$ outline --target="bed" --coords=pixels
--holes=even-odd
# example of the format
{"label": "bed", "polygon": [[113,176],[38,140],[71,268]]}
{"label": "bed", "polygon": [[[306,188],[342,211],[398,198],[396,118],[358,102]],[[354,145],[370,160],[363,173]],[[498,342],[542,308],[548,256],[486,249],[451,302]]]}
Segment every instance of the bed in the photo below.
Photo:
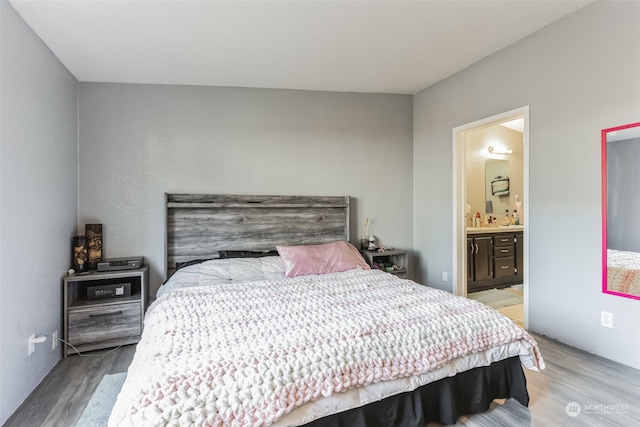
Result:
{"label": "bed", "polygon": [[453,425],[460,415],[486,411],[495,398],[514,398],[524,405],[529,404],[523,368],[544,369],[544,362],[534,338],[496,311],[480,303],[369,268],[349,240],[350,197],[195,195],[167,195],[166,199],[167,217],[167,279],[147,312],[142,336],[108,425],[298,426],[423,426],[431,420]]}

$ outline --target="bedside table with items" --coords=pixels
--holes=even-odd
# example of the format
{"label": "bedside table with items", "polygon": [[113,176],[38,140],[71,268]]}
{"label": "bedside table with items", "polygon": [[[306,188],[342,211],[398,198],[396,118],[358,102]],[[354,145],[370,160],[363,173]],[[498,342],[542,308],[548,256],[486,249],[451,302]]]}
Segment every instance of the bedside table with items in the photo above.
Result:
{"label": "bedside table with items", "polygon": [[64,339],[69,345],[65,344],[64,356],[83,352],[136,343],[140,340],[144,314],[148,305],[149,267],[145,266],[137,269],[105,271],[93,271],[69,275],[63,278],[63,294]]}
{"label": "bedside table with items", "polygon": [[362,250],[361,252],[367,263],[373,268],[379,269],[406,279],[408,278],[408,252],[403,250],[387,249],[389,250],[379,251]]}

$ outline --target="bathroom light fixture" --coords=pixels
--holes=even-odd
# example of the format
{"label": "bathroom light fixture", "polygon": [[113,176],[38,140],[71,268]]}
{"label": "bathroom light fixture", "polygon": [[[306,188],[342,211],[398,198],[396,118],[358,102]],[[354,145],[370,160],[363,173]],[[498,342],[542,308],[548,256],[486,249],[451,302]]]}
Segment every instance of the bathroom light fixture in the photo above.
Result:
{"label": "bathroom light fixture", "polygon": [[498,147],[490,146],[488,148],[489,153],[494,154],[511,154],[513,151],[514,150],[502,147]]}

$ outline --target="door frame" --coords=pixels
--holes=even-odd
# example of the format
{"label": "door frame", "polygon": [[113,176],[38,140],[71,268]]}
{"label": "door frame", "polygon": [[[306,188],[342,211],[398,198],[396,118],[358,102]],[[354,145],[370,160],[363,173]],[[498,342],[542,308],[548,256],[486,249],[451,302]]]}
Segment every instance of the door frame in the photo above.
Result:
{"label": "door frame", "polygon": [[524,262],[523,285],[523,296],[524,308],[523,319],[524,327],[528,329],[529,321],[529,226],[530,222],[529,205],[529,105],[522,107],[453,128],[452,133],[454,150],[453,163],[453,211],[454,215],[453,222],[453,257],[455,261],[454,276],[454,294],[466,296],[467,290],[467,264],[466,253],[467,249],[465,208],[466,204],[466,134],[472,131],[491,126],[518,118],[524,118],[523,148],[523,193],[522,197],[524,218],[523,231],[523,258]]}

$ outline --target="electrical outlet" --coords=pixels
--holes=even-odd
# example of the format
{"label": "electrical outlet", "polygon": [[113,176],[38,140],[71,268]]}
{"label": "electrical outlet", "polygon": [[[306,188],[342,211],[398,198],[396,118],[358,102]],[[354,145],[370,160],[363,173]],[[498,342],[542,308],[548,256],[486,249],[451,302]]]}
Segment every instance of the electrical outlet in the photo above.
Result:
{"label": "electrical outlet", "polygon": [[601,326],[611,328],[613,328],[613,314],[605,311],[601,311]]}
{"label": "electrical outlet", "polygon": [[28,339],[28,356],[29,356],[34,353],[35,349],[35,334],[32,334]]}
{"label": "electrical outlet", "polygon": [[442,280],[446,282],[447,280],[448,282],[448,273],[445,271],[443,271],[442,274]]}
{"label": "electrical outlet", "polygon": [[30,356],[35,350],[35,344],[45,342],[47,337],[45,336],[38,337],[36,338],[35,334],[33,334],[29,337],[28,342],[28,356]]}
{"label": "electrical outlet", "polygon": [[57,348],[58,344],[58,331],[54,331],[52,335],[52,342],[51,346],[52,350],[55,350]]}

